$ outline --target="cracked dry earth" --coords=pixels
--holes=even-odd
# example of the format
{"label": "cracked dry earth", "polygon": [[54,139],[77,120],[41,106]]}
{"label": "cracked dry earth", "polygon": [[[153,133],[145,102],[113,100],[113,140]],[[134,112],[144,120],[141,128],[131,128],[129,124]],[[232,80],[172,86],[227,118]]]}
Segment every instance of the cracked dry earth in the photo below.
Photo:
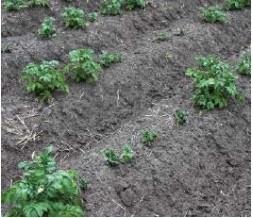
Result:
{"label": "cracked dry earth", "polygon": [[[184,75],[186,68],[195,64],[194,58],[199,55],[216,54],[231,63],[235,63],[242,52],[250,48],[250,8],[229,13],[229,22],[223,25],[203,23],[198,15],[199,7],[209,4],[221,3],[221,1],[205,0],[154,0],[143,10],[124,12],[122,16],[109,17],[100,17],[85,30],[73,30],[65,29],[59,15],[67,3],[61,0],[51,0],[49,9],[37,8],[14,13],[2,11],[2,161],[2,189],[7,188],[11,181],[19,178],[20,173],[17,169],[18,162],[29,159],[33,151],[40,151],[48,144],[54,145],[58,162],[62,168],[75,168],[89,183],[88,188],[83,195],[85,202],[88,216],[250,216],[250,109],[251,105],[250,92],[250,77],[239,76],[237,83],[239,88],[245,96],[245,101],[241,104],[231,101],[226,109],[208,112],[200,111],[191,103],[192,81]],[[68,52],[77,48],[92,48],[98,53],[104,50],[122,52],[122,62],[114,65],[104,71],[95,85],[83,83],[70,85],[70,92],[67,96],[56,92],[54,100],[50,105],[40,105],[32,95],[26,93],[20,79],[22,69],[27,63],[54,59],[66,64]],[[100,151],[107,147],[120,148],[126,143],[131,143],[135,152],[135,158],[132,163],[112,168],[105,164]],[[57,20],[57,36],[51,40],[42,40],[37,37],[37,30],[45,15],[54,16]],[[141,129],[151,128],[158,132],[158,139],[152,146],[146,147],[141,144]],[[185,126],[176,126],[173,116],[174,111],[179,108],[186,109],[190,115]],[[88,11],[98,10],[100,1],[76,1],[71,4]],[[155,40],[160,32],[168,32],[169,38],[164,41]]]}

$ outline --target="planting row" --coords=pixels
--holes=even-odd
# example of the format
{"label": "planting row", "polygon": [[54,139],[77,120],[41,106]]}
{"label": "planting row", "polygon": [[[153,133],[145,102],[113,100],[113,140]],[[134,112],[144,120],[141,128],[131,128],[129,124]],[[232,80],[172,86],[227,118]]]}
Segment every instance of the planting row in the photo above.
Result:
{"label": "planting row", "polygon": [[[223,23],[229,20],[226,13],[227,10],[239,10],[250,6],[250,0],[226,0],[223,6],[216,5],[214,6],[207,6],[201,9],[200,15],[205,22],[214,23],[219,22]],[[88,26],[89,22],[93,22],[97,19],[98,13],[96,12],[86,13],[81,9],[69,6],[63,10],[62,17],[66,28],[72,28],[76,29],[80,28],[84,28]],[[144,8],[146,4],[147,4],[145,0],[106,0],[102,2],[100,13],[103,15],[118,15],[122,13],[122,9],[133,10],[137,8]],[[48,0],[37,0],[27,1],[23,2],[23,0],[6,0],[5,4],[6,10],[19,10],[26,7],[37,6],[48,6],[49,4]],[[52,17],[45,17],[38,31],[39,35],[44,38],[51,38],[56,36],[56,28],[54,24],[55,19]]]}
{"label": "planting row", "polygon": [[[22,75],[22,80],[24,81],[27,91],[33,93],[38,96],[41,100],[46,101],[50,100],[54,91],[57,90],[68,93],[67,79],[71,79],[78,82],[95,82],[103,68],[108,67],[112,64],[121,62],[121,55],[117,53],[104,52],[97,57],[91,49],[78,49],[70,52],[69,55],[69,63],[60,68],[58,61],[44,61],[40,64],[30,63],[24,69]],[[194,87],[193,100],[196,105],[203,109],[208,109],[221,108],[226,107],[231,96],[237,99],[243,99],[236,86],[236,79],[235,72],[245,75],[250,75],[251,63],[251,58],[249,53],[244,53],[240,59],[236,66],[232,66],[220,60],[219,58],[211,56],[197,58],[198,64],[197,66],[186,70],[186,75],[192,78],[194,82]]]}
{"label": "planting row", "polygon": [[[137,8],[144,8],[146,4],[146,0],[104,0],[102,4],[101,5],[101,14],[106,15],[116,15],[121,14],[123,9],[129,10],[133,10]],[[4,3],[5,9],[9,11],[18,11],[25,8],[36,7],[49,7],[49,0],[5,0]],[[67,0],[65,1],[72,2],[72,0],[71,0]]]}
{"label": "planting row", "polygon": [[40,64],[32,63],[28,64],[24,69],[22,73],[22,80],[24,81],[27,91],[33,93],[39,97],[42,101],[46,101],[50,100],[54,91],[57,90],[68,93],[68,89],[67,78],[79,82],[85,81],[89,82],[93,82],[97,80],[102,68],[109,67],[111,64],[116,63],[121,61],[121,55],[116,53],[103,52],[99,57],[96,57],[93,50],[89,49],[79,49],[69,52],[69,63],[63,67],[60,67],[59,61],[44,61]]}

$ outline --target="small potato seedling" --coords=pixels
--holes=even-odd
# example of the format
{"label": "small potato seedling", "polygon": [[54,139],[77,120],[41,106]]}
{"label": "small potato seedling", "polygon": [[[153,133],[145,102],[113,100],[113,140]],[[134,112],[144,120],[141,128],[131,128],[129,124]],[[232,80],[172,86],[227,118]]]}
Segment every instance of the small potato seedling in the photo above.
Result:
{"label": "small potato seedling", "polygon": [[104,15],[113,15],[113,16],[121,14],[122,4],[123,0],[104,0],[101,6],[101,13]]}
{"label": "small potato seedling", "polygon": [[145,130],[144,132],[143,130],[142,137],[142,141],[144,145],[149,145],[153,143],[157,137],[157,135],[154,131],[150,130]]}
{"label": "small potato seedling", "polygon": [[54,24],[55,19],[52,17],[47,17],[47,19],[46,17],[41,25],[41,27],[38,32],[40,36],[42,36],[44,38],[51,38],[55,36],[56,36],[56,30]]}
{"label": "small potato seedling", "polygon": [[126,144],[123,148],[123,151],[121,155],[120,156],[121,161],[122,163],[126,163],[132,161],[132,160],[134,157],[134,153],[130,145]]}
{"label": "small potato seedling", "polygon": [[28,5],[35,7],[40,6],[44,7],[48,7],[49,5],[49,0],[30,0],[30,4]]}
{"label": "small potato seedling", "polygon": [[225,8],[229,10],[240,10],[251,5],[251,1],[249,0],[226,0],[225,3]]}
{"label": "small potato seedling", "polygon": [[251,75],[251,58],[250,53],[247,53],[243,55],[240,59],[236,69],[239,74],[244,75]]}
{"label": "small potato seedling", "polygon": [[186,75],[192,78],[194,82],[194,89],[193,102],[201,108],[210,110],[216,108],[223,108],[227,106],[230,97],[240,97],[235,83],[236,77],[233,73],[229,65],[223,62],[219,59],[215,57],[210,56],[208,57],[202,57],[198,58],[198,66],[194,68],[187,68]]}
{"label": "small potato seedling", "polygon": [[77,8],[71,7],[67,7],[66,9],[65,7],[63,14],[62,14],[64,21],[66,27],[77,29],[79,28],[83,28],[85,27],[87,23],[85,18],[85,14],[83,10]]}
{"label": "small potato seedling", "polygon": [[100,65],[104,67],[108,67],[112,64],[116,63],[121,62],[121,55],[117,53],[112,53],[104,51],[99,57],[99,61]]}
{"label": "small potato seedling", "polygon": [[78,182],[78,174],[73,170],[59,170],[53,157],[51,148],[45,149],[45,151],[34,157],[32,161],[26,161],[22,162],[18,165],[20,169],[24,171],[22,178],[11,185],[2,195],[2,202],[9,206],[6,216],[9,217],[81,217],[85,215],[85,212],[81,202],[80,189]]}
{"label": "small potato seedling", "polygon": [[115,166],[120,164],[120,158],[118,154],[112,149],[105,149],[103,152],[104,159],[105,159],[110,166]]}
{"label": "small potato seedling", "polygon": [[223,23],[227,21],[227,17],[225,12],[223,11],[221,7],[217,6],[213,6],[209,7],[206,7],[202,9],[201,14],[202,17],[205,22],[211,23],[215,23],[219,22]]}
{"label": "small potato seedling", "polygon": [[58,67],[59,63],[56,61],[44,61],[40,64],[37,64],[31,63],[26,66],[23,71],[22,80],[25,82],[27,91],[33,93],[37,94],[41,99],[41,100],[45,101],[49,100],[52,96],[53,91],[58,90],[65,92],[68,92],[68,85],[66,84],[64,75],[60,70],[59,72]]}
{"label": "small potato seedling", "polygon": [[124,4],[125,8],[128,10],[133,10],[137,8],[144,8],[146,4],[146,0],[125,0],[123,4]]}
{"label": "small potato seedling", "polygon": [[110,149],[108,148],[102,151],[105,161],[111,166],[116,166],[122,163],[122,164],[130,162],[134,157],[134,152],[131,147],[131,146],[127,144],[125,145],[124,145],[123,149],[120,155],[116,154],[118,153],[112,149]]}
{"label": "small potato seedling", "polygon": [[123,9],[129,10],[133,10],[137,8],[144,8],[146,5],[146,0],[104,0],[101,6],[101,13],[104,15],[111,15],[116,16],[114,15],[119,15],[121,14]]}
{"label": "small potato seedling", "polygon": [[180,125],[182,125],[186,123],[188,115],[187,111],[183,110],[176,110],[175,115],[176,122]]}
{"label": "small potato seedling", "polygon": [[93,12],[92,13],[88,13],[87,16],[87,20],[90,22],[95,22],[97,20],[98,14],[99,13]]}
{"label": "small potato seedling", "polygon": [[4,5],[6,10],[9,11],[18,11],[25,8],[41,6],[44,7],[48,7],[49,5],[49,0],[4,0]]}

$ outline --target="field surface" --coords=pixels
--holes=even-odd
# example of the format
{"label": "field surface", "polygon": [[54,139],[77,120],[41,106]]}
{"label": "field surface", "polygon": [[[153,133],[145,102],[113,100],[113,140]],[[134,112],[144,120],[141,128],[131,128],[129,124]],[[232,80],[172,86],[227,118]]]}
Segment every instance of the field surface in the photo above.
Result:
{"label": "field surface", "polygon": [[[250,91],[251,78],[239,75],[237,83],[246,100],[240,104],[230,100],[228,108],[206,112],[194,107],[191,99],[193,86],[191,79],[185,76],[185,70],[195,64],[195,57],[201,55],[216,54],[229,63],[235,63],[242,52],[250,48],[250,9],[228,12],[229,22],[225,24],[206,24],[199,17],[199,6],[218,3],[222,1],[206,0],[152,0],[143,10],[127,11],[120,16],[99,16],[96,22],[92,23],[84,30],[71,30],[64,27],[60,14],[69,3],[90,12],[98,10],[101,1],[95,0],[87,2],[79,0],[68,3],[62,0],[51,0],[49,9],[43,8],[26,9],[19,12],[7,12],[2,7],[2,148],[2,190],[6,188],[21,175],[17,168],[17,163],[31,158],[31,153],[40,151],[50,143],[54,146],[57,161],[63,169],[73,168],[89,182],[88,188],[83,195],[88,216],[250,216],[250,110],[251,106]],[[46,60],[58,60],[62,63],[67,63],[69,51],[79,48],[92,48],[97,54],[104,50],[122,53],[122,61],[104,70],[95,84],[81,83],[71,83],[69,95],[55,93],[53,101],[48,105],[39,103],[33,95],[27,93],[21,80],[21,71],[28,63]],[[112,147],[118,150],[126,143],[131,143],[135,152],[135,160],[131,163],[112,168],[106,164],[101,153],[102,149]],[[45,16],[52,16],[56,18],[57,36],[51,40],[44,40],[38,37],[37,31]],[[150,146],[143,146],[141,142],[141,131],[148,128],[154,129],[158,134],[158,139]],[[175,124],[174,113],[179,108],[189,111],[188,122],[182,126]],[[166,40],[157,40],[157,36],[163,32],[169,33]]]}

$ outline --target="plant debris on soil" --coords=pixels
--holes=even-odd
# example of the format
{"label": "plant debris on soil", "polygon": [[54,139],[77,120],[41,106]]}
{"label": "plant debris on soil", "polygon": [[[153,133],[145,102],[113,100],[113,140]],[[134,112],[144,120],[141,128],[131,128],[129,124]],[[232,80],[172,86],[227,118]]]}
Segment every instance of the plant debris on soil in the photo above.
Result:
{"label": "plant debris on soil", "polygon": [[[97,16],[97,20],[81,30],[65,28],[61,15],[66,6],[78,7],[88,13],[99,11],[102,0],[68,2],[61,0],[51,0],[48,8],[37,7],[24,9],[17,12],[8,12],[2,8],[2,135],[1,159],[2,175],[2,190],[5,190],[22,175],[17,166],[20,161],[31,160],[31,155],[40,151],[47,145],[53,145],[56,161],[64,169],[75,169],[88,184],[86,190],[82,194],[85,204],[87,216],[250,216],[250,156],[251,114],[250,77],[238,74],[237,85],[245,99],[241,104],[231,99],[226,108],[203,112],[192,103],[193,81],[185,75],[186,68],[194,66],[196,56],[216,55],[231,64],[237,63],[242,54],[250,49],[250,8],[227,12],[228,20],[225,24],[221,23],[210,24],[203,21],[199,15],[200,7],[221,3],[217,0],[149,0],[145,8],[131,11],[124,11],[119,16]],[[28,63],[39,63],[43,60],[56,60],[63,64],[67,64],[69,51],[82,48],[89,48],[100,54],[104,51],[121,53],[121,61],[103,70],[95,84],[70,82],[69,93],[55,92],[53,100],[48,104],[38,101],[33,94],[27,93],[21,79],[21,72]],[[111,148],[121,152],[125,144],[130,144],[135,156],[131,162],[113,167],[105,163],[101,150]],[[38,36],[38,30],[45,17],[55,17],[56,36],[46,41]],[[148,146],[142,146],[142,129],[153,129],[159,137]],[[187,122],[183,125],[176,125],[174,114],[181,107],[188,113]],[[162,33],[167,33],[161,40],[156,39]],[[2,204],[2,213],[6,212],[6,206]]]}

